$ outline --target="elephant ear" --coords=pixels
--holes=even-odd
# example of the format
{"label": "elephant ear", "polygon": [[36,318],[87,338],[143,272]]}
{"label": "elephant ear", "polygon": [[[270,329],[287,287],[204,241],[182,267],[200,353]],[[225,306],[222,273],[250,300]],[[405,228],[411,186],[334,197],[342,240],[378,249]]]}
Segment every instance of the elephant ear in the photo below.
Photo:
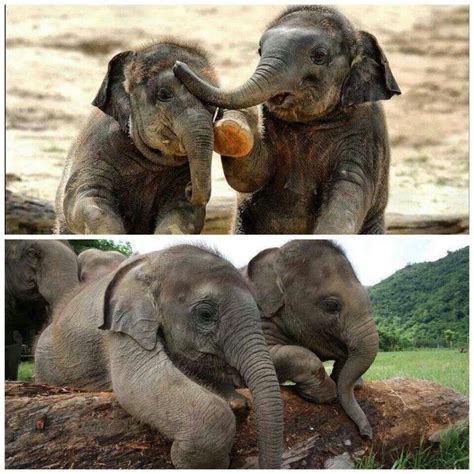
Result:
{"label": "elephant ear", "polygon": [[393,95],[397,95],[401,94],[399,87],[390,69],[388,61],[383,52],[376,38],[372,35],[363,31],[359,31],[359,37],[360,45],[359,52],[354,59],[351,65],[351,70],[343,85],[341,101],[344,108],[366,102],[372,102],[390,99]]}
{"label": "elephant ear", "polygon": [[154,349],[156,345],[160,323],[159,310],[146,282],[147,279],[143,271],[147,261],[145,257],[137,257],[128,260],[117,269],[112,276],[106,280],[106,285],[101,297],[98,318],[98,328],[125,334],[132,338],[145,349],[150,351]]}
{"label": "elephant ear", "polygon": [[128,134],[129,124],[129,119],[131,111],[129,97],[124,87],[125,76],[124,75],[124,67],[130,60],[134,53],[131,51],[127,51],[118,54],[111,59],[108,65],[107,73],[92,104],[108,115],[114,118],[119,124],[122,131]]}
{"label": "elephant ear", "polygon": [[249,263],[247,267],[247,277],[250,282],[256,301],[262,310],[265,317],[270,318],[274,316],[284,305],[284,297],[279,278],[274,266],[275,260],[278,256],[279,252],[279,248],[271,248],[263,251],[256,255]]}

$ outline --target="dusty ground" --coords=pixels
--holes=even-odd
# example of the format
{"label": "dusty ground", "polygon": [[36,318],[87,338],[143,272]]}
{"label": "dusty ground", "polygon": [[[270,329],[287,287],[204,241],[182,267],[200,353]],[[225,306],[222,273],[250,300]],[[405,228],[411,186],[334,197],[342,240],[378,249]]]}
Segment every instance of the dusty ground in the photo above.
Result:
{"label": "dusty ground", "polygon": [[[14,191],[53,200],[68,147],[91,109],[90,104],[106,71],[108,59],[119,51],[132,48],[162,34],[200,40],[211,53],[223,85],[234,86],[244,81],[252,72],[257,62],[256,44],[266,24],[283,6],[159,6],[7,6],[7,167],[8,187]],[[389,211],[407,214],[435,214],[468,213],[468,6],[367,6],[341,6],[342,10],[360,27],[376,35],[384,49],[403,94],[385,103],[392,145],[392,163]],[[223,177],[217,156],[214,162],[213,200],[233,193]]]}

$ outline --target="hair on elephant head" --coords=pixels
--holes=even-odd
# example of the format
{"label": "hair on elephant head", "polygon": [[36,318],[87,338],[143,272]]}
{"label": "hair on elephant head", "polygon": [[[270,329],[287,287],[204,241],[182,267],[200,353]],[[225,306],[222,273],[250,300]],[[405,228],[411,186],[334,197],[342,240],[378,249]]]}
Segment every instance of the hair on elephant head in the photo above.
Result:
{"label": "hair on elephant head", "polygon": [[212,84],[216,84],[216,77],[205,52],[200,47],[168,38],[162,40],[135,51],[126,51],[118,54],[110,60],[107,73],[95,98],[93,104],[107,114],[115,118],[124,132],[129,133],[139,151],[152,162],[163,163],[162,155],[169,158],[170,164],[174,166],[189,161],[192,188],[191,203],[204,206],[209,201],[211,182],[211,164],[213,145],[213,125],[212,120],[215,107],[205,105],[185,89],[171,71],[176,60],[187,62]]}
{"label": "hair on elephant head", "polygon": [[[122,366],[133,361],[140,364],[140,371],[144,371],[147,361],[152,361],[154,353],[162,346],[171,362],[169,369],[181,389],[180,397],[185,397],[187,377],[209,384],[226,380],[237,371],[252,393],[257,422],[260,467],[279,467],[281,459],[283,423],[281,401],[277,379],[260,325],[259,310],[247,284],[238,271],[230,263],[209,249],[186,245],[181,245],[158,252],[130,258],[106,279],[100,297],[97,326],[106,331],[116,342],[129,348],[127,354],[111,363],[113,381],[115,366]],[[145,407],[136,408],[134,391],[128,392],[125,383],[131,383],[127,374],[114,390],[122,404],[133,414],[149,421],[157,414],[147,414]],[[159,372],[147,374],[146,380],[157,380],[156,385],[150,385],[151,392],[156,392],[159,378],[166,379],[166,367],[157,361],[150,365],[150,370]],[[173,447],[172,454],[176,466],[201,465],[196,461],[183,461],[183,457],[189,456],[188,447],[184,456],[181,447]],[[167,407],[167,397],[172,397],[171,405],[178,403],[171,393],[159,392],[157,402],[162,407]],[[179,437],[165,421],[158,428],[173,438]],[[199,417],[199,409],[195,407],[194,417]],[[198,395],[190,393],[192,399]],[[147,390],[141,385],[142,393]],[[168,387],[172,380],[166,380]]]}
{"label": "hair on elephant head", "polygon": [[291,6],[269,24],[260,41],[259,49],[260,61],[252,77],[243,85],[233,90],[220,89],[207,82],[185,64],[178,62],[174,69],[175,73],[196,96],[211,104],[230,109],[242,109],[265,102],[268,109],[278,118],[292,122],[304,122],[323,118],[342,108],[350,107],[361,103],[388,99],[400,91],[384,54],[375,37],[367,32],[356,30],[344,15],[333,8],[320,5]]}
{"label": "hair on elephant head", "polygon": [[128,257],[117,251],[105,251],[93,248],[82,251],[78,256],[79,274],[80,282],[88,282],[97,280],[103,276],[115,270]]}
{"label": "hair on elephant head", "polygon": [[371,316],[370,302],[366,289],[359,281],[349,261],[340,247],[330,241],[320,240],[294,240],[279,248],[267,249],[252,259],[247,268],[247,275],[264,318],[274,321],[275,325],[289,341],[312,351],[322,360],[336,360],[333,376],[336,380],[339,399],[344,409],[357,425],[362,434],[372,436],[372,431],[369,422],[356,401],[353,391],[355,383],[374,361],[378,350],[378,335],[375,323]]}

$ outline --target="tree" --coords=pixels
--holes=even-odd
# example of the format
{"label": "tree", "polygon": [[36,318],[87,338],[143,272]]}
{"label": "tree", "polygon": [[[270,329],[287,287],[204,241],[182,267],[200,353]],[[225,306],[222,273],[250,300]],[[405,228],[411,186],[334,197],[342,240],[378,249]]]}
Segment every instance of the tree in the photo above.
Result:
{"label": "tree", "polygon": [[456,332],[449,329],[448,329],[443,332],[444,339],[448,344],[450,349],[452,349],[452,345],[456,335]]}
{"label": "tree", "polygon": [[132,255],[133,251],[129,242],[120,241],[104,240],[70,240],[68,241],[71,246],[76,254],[78,254],[85,250],[90,248],[94,248],[105,251],[117,251],[127,256]]}

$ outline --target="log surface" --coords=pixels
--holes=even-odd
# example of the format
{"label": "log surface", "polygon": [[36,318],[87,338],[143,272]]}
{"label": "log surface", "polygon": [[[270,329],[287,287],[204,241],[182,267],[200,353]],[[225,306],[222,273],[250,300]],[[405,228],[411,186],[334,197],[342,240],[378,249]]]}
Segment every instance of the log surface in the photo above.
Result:
{"label": "log surface", "polygon": [[[55,218],[53,205],[45,200],[25,197],[7,190],[6,195],[6,228],[7,234],[49,234],[53,233]],[[387,234],[455,234],[468,233],[469,227],[469,220],[467,215],[458,214],[452,215],[409,215],[394,213],[386,213],[386,220]],[[202,234],[228,234],[231,230],[235,204],[235,197],[221,197],[211,198],[207,210],[206,222]]]}
{"label": "log surface", "polygon": [[[112,392],[93,393],[40,385],[12,383],[6,385],[6,404],[5,461],[8,468],[172,468],[169,453],[171,443],[156,431],[136,421],[119,406]],[[403,448],[411,450],[419,446],[421,436],[425,439],[451,425],[468,418],[468,399],[452,390],[427,381],[404,378],[394,378],[381,381],[367,382],[357,396],[374,429],[373,443],[362,439],[353,423],[349,420],[338,404],[317,405],[304,401],[287,388],[282,389],[285,423],[285,450],[283,458],[283,468],[322,468],[325,462],[343,453],[352,458],[361,458],[371,451],[398,452]],[[236,437],[231,456],[231,468],[256,468],[257,446],[254,415],[252,411],[249,417],[238,420]],[[250,398],[247,390],[240,391]]]}

